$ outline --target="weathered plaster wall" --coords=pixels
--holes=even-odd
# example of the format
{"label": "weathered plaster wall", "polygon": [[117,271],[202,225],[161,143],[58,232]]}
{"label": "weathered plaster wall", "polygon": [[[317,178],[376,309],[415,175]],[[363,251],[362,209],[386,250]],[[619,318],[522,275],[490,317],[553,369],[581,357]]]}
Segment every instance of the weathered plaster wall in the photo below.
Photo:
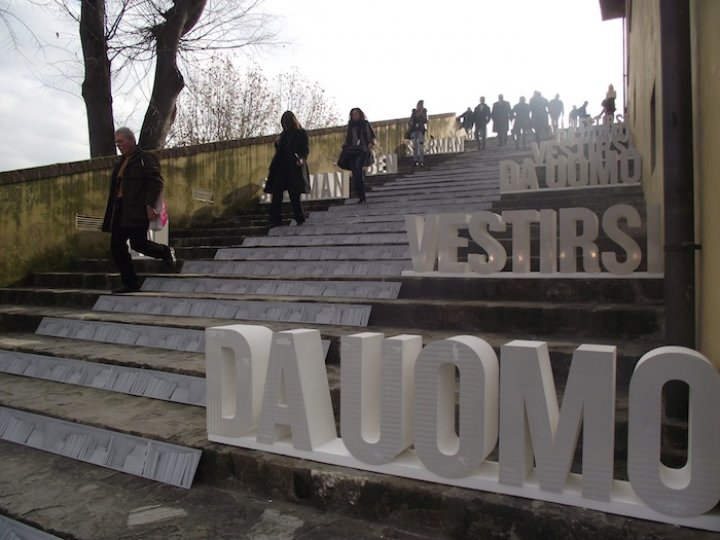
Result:
{"label": "weathered plaster wall", "polygon": [[[92,160],[0,173],[0,286],[20,281],[30,272],[65,268],[70,262],[79,258],[109,257],[109,239],[104,233],[75,230],[75,215],[102,217],[105,208],[109,178],[114,158],[102,158]],[[202,222],[214,216],[234,214],[241,208],[255,204],[273,152],[274,136],[254,139],[231,141],[158,151],[166,184],[166,194],[172,226],[185,226]],[[308,161],[311,172],[327,172],[336,170],[334,163],[345,135],[345,126],[310,131],[311,152]],[[381,152],[395,152],[401,148],[407,119],[373,122]],[[455,134],[455,114],[431,115],[429,131],[438,139]],[[192,199],[193,188],[202,188],[213,192],[213,204]]]}
{"label": "weathered plaster wall", "polygon": [[695,190],[697,238],[702,247],[699,256],[697,289],[699,314],[698,319],[699,345],[702,352],[720,367],[720,333],[716,330],[720,320],[720,289],[717,280],[720,275],[720,244],[717,239],[720,228],[720,154],[717,147],[720,140],[720,104],[717,99],[720,94],[720,33],[717,26],[720,21],[720,3],[716,0],[693,0],[691,4],[693,71],[693,121]]}

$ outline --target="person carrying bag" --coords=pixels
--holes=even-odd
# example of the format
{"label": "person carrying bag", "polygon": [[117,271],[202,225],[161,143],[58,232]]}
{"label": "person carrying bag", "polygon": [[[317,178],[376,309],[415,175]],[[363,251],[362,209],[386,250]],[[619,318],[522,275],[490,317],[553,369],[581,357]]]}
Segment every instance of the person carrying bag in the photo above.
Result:
{"label": "person carrying bag", "polygon": [[275,142],[276,151],[269,168],[268,177],[265,188],[265,192],[272,193],[272,201],[270,206],[269,227],[282,226],[282,203],[284,191],[288,191],[293,213],[293,217],[297,225],[301,225],[305,220],[300,198],[301,194],[310,192],[309,171],[306,159],[309,154],[309,139],[307,133],[301,126],[293,112],[287,111],[281,116],[282,133]]}
{"label": "person carrying bag", "polygon": [[342,148],[337,164],[340,168],[351,171],[353,184],[358,197],[358,203],[366,203],[365,184],[365,168],[374,163],[374,157],[373,150],[376,138],[374,130],[361,109],[353,108],[350,113],[345,142]]}

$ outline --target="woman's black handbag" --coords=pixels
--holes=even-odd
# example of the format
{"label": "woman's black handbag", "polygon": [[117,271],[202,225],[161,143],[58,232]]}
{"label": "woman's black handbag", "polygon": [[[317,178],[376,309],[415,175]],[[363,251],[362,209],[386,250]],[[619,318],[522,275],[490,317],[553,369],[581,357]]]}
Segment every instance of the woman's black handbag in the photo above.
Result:
{"label": "woman's black handbag", "polygon": [[343,146],[340,154],[337,161],[337,166],[342,169],[347,170],[352,170],[352,166],[358,154],[360,149],[356,149],[354,148],[349,150],[346,146]]}
{"label": "woman's black handbag", "polygon": [[265,192],[263,193],[273,193],[274,176],[273,174],[269,172],[268,176],[265,183],[263,191]]}
{"label": "woman's black handbag", "polygon": [[274,186],[275,178],[277,174],[277,152],[272,160],[268,170],[268,174],[263,191],[266,193],[272,193]]}
{"label": "woman's black handbag", "polygon": [[370,150],[368,153],[364,163],[364,167],[368,167],[374,164],[375,162],[375,155],[374,151]]}

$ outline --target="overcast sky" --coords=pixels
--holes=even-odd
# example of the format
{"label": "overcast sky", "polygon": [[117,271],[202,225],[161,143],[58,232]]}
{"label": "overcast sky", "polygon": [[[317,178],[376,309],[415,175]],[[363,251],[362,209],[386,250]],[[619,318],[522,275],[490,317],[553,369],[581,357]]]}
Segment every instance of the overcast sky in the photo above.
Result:
{"label": "overcast sky", "polygon": [[[599,0],[367,0],[361,3],[339,0],[265,0],[262,10],[279,16],[280,38],[290,44],[254,53],[254,59],[269,77],[296,67],[307,79],[318,82],[334,100],[343,120],[351,107],[360,106],[373,121],[407,116],[418,99],[424,99],[429,113],[463,112],[468,106],[474,107],[482,94],[491,105],[501,92],[512,104],[538,90],[549,99],[559,92],[567,110],[588,100],[590,113],[597,115],[608,84],[613,83],[618,93],[618,110],[622,109],[623,70],[622,21],[601,21]],[[80,96],[81,64],[71,58],[80,58],[75,26],[60,18],[36,9],[22,0],[13,0],[10,6],[51,46],[38,51],[22,27],[16,27],[18,52],[9,44],[7,27],[0,25],[0,171],[87,159],[89,152],[84,105]],[[146,104],[141,99],[115,97],[116,123],[139,130]]]}

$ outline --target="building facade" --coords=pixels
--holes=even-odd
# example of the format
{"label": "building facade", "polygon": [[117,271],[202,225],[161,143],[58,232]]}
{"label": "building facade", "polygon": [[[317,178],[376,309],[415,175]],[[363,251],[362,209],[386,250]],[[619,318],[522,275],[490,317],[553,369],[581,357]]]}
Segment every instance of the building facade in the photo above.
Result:
{"label": "building facade", "polygon": [[717,97],[720,89],[720,34],[717,30],[720,19],[720,3],[715,0],[599,0],[603,19],[623,18],[625,25],[625,103],[623,112],[644,162],[643,186],[647,201],[663,206],[666,268],[667,343],[695,347],[720,367],[720,335],[714,327],[720,319],[720,289],[716,282],[720,269],[720,212],[720,153],[716,148],[720,135],[720,104]]}

